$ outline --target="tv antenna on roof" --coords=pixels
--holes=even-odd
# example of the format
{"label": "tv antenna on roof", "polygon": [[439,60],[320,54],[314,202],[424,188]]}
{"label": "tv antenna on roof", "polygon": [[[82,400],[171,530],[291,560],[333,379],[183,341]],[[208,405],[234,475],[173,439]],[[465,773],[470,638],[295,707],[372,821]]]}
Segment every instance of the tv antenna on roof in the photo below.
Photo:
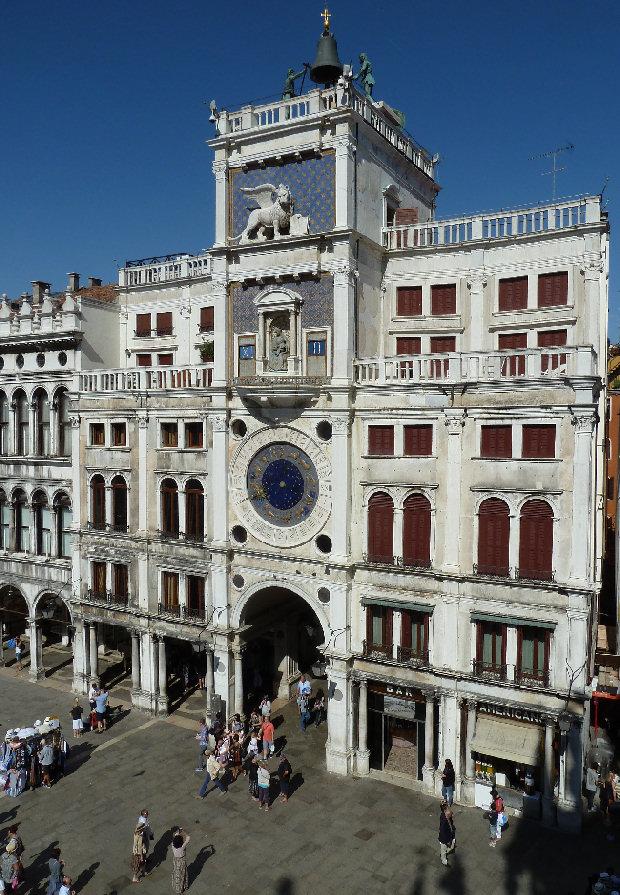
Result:
{"label": "tv antenna on roof", "polygon": [[552,176],[552,201],[556,200],[556,184],[557,174],[567,169],[564,167],[558,167],[557,162],[557,158],[561,153],[573,151],[575,147],[573,143],[568,144],[540,154],[529,157],[529,160],[533,160],[545,158],[553,158],[553,165],[551,170],[546,172],[541,172],[541,176]]}

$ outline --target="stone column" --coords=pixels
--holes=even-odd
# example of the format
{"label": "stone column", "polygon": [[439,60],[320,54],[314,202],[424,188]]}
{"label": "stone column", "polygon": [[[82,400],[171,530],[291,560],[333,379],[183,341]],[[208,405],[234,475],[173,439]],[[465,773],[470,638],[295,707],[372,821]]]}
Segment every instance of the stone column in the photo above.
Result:
{"label": "stone column", "polygon": [[214,655],[213,650],[209,649],[206,652],[206,677],[205,681],[206,685],[207,707],[208,705],[209,709],[212,703],[215,690],[214,671]]}
{"label": "stone column", "polygon": [[85,685],[85,691],[87,691],[89,686],[90,670],[90,625],[87,623],[83,623],[82,641],[83,645],[83,662],[80,669],[80,673]]}
{"label": "stone column", "polygon": [[584,308],[588,316],[588,334],[581,344],[592,344],[597,351],[601,336],[601,307],[606,307],[606,302],[602,302],[602,296],[601,289],[604,289],[605,271],[601,257],[588,262],[582,269],[584,280]]}
{"label": "stone column", "polygon": [[238,648],[233,652],[234,658],[234,712],[243,716],[243,701],[244,697],[243,688],[242,661],[242,653],[240,648]]}
{"label": "stone column", "polygon": [[113,524],[113,504],[112,500],[113,494],[113,490],[110,485],[106,485],[105,490],[105,521],[109,527]]}
{"label": "stone column", "polygon": [[570,569],[571,580],[590,581],[590,552],[592,539],[591,532],[592,449],[593,431],[595,419],[592,410],[589,408],[584,410],[574,411],[572,421],[575,431],[575,436],[572,477],[573,484],[572,521]]}
{"label": "stone column", "polygon": [[581,793],[583,758],[582,752],[583,748],[580,722],[572,721],[569,730],[562,736],[563,742],[564,760],[563,764],[564,778],[561,797],[558,802],[557,813],[557,824],[562,829],[576,834],[581,830],[582,812],[582,797]]}
{"label": "stone column", "polygon": [[469,352],[481,352],[485,350],[484,337],[486,330],[484,316],[484,288],[486,284],[486,278],[482,270],[470,271],[470,275],[467,278],[467,286],[470,292],[469,338]]}
{"label": "stone column", "polygon": [[53,506],[50,509],[50,555],[53,557],[58,557],[59,553],[59,535],[58,528],[59,516],[57,507]]}
{"label": "stone column", "polygon": [[348,134],[337,138],[335,146],[335,182],[336,186],[335,207],[336,228],[356,227],[356,223],[353,219],[355,206],[355,199],[352,188],[354,180],[353,172],[356,148]]}
{"label": "stone column", "polygon": [[402,561],[403,551],[403,533],[404,511],[402,507],[394,507],[393,541],[393,553],[395,561],[396,562]]}
{"label": "stone column", "polygon": [[326,767],[329,772],[346,775],[351,773],[352,757],[352,747],[348,721],[350,713],[352,683],[350,677],[350,669],[347,659],[333,656],[329,660],[328,679],[328,738],[326,748]]}
{"label": "stone column", "polygon": [[359,683],[358,702],[358,744],[356,760],[356,767],[358,775],[368,775],[370,770],[369,763],[370,753],[368,747],[368,730],[367,683],[366,679],[361,679]]}
{"label": "stone column", "polygon": [[49,413],[49,452],[50,456],[54,457],[58,456],[58,406],[56,401],[48,401]]}
{"label": "stone column", "polygon": [[349,539],[351,512],[350,477],[349,447],[350,429],[350,420],[348,414],[332,417],[332,529],[332,558],[336,561],[346,561],[349,553]]}
{"label": "stone column", "polygon": [[84,672],[84,621],[80,618],[74,617],[73,660],[73,683],[72,688],[74,692],[83,693],[85,677]]}
{"label": "stone column", "polygon": [[461,466],[462,436],[466,415],[464,410],[445,410],[445,422],[447,434],[447,446],[446,459],[447,467],[445,477],[445,493],[450,505],[450,512],[445,514],[444,521],[445,540],[444,545],[444,570],[451,572],[459,572],[460,517],[461,513]]}
{"label": "stone column", "polygon": [[184,488],[180,487],[178,493],[178,508],[179,530],[179,537],[183,539],[186,529],[186,496]]}
{"label": "stone column", "polygon": [[425,734],[425,756],[424,765],[422,771],[424,784],[426,789],[432,792],[434,789],[434,775],[435,771],[434,756],[434,715],[435,699],[434,695],[426,695]]}
{"label": "stone column", "polygon": [[36,406],[33,402],[29,407],[29,444],[27,445],[27,449],[30,456],[37,456],[38,416]]}
{"label": "stone column", "polygon": [[544,761],[543,776],[543,792],[542,809],[544,822],[548,824],[555,824],[555,812],[553,782],[554,762],[553,741],[555,726],[555,722],[551,720],[545,720],[545,727]]}
{"label": "stone column", "polygon": [[158,669],[159,711],[167,713],[167,667],[166,644],[164,636],[159,636],[158,645]]}
{"label": "stone column", "polygon": [[466,752],[465,759],[466,778],[473,780],[475,776],[475,763],[473,755],[473,745],[476,723],[476,702],[469,700],[467,707],[468,714],[467,721]]}
{"label": "stone column", "polygon": [[227,164],[225,160],[217,160],[212,162],[212,169],[215,180],[215,212],[216,216],[215,227],[215,234],[214,245],[226,245],[227,213]]}
{"label": "stone column", "polygon": [[44,677],[45,673],[43,665],[42,646],[42,634],[40,621],[34,618],[28,618],[29,625],[30,645],[29,651],[30,653],[30,661],[29,678],[34,681],[38,680]]}
{"label": "stone column", "polygon": [[332,349],[333,358],[332,383],[346,385],[350,382],[353,371],[352,366],[354,347],[354,303],[356,276],[357,272],[347,263],[342,263],[341,268],[334,272],[334,313]]}
{"label": "stone column", "polygon": [[98,648],[97,627],[96,623],[91,623],[89,626],[89,632],[90,644],[89,649],[90,675],[91,679],[98,679]]}
{"label": "stone column", "polygon": [[[148,469],[147,462],[148,428],[149,422],[148,415],[143,412],[138,414],[137,420],[138,428],[138,533],[145,534],[148,530]],[[159,520],[155,528],[160,528]]]}
{"label": "stone column", "polygon": [[220,413],[211,416],[212,434],[212,449],[211,454],[213,477],[211,481],[212,495],[212,505],[214,509],[212,516],[213,534],[213,542],[220,544],[226,544],[228,539],[228,521],[226,508],[228,503],[227,488],[227,481],[228,457],[227,453],[228,427],[226,413]]}
{"label": "stone column", "polygon": [[212,297],[214,301],[214,340],[213,385],[223,385],[227,380],[227,341],[225,335],[228,331],[228,295],[226,281],[227,274],[225,270],[216,269],[217,265],[214,259],[213,268],[213,280]]}
{"label": "stone column", "polygon": [[131,665],[132,675],[132,690],[136,691],[140,689],[140,646],[139,631],[131,631],[132,651],[132,661]]}

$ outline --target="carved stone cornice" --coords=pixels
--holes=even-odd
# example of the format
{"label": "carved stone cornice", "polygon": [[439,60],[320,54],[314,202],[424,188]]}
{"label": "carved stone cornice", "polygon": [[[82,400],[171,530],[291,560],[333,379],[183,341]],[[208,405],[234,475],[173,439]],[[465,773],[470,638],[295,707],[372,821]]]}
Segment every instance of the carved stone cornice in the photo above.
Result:
{"label": "carved stone cornice", "polygon": [[447,410],[443,413],[445,414],[444,423],[448,431],[448,435],[461,435],[465,424],[466,416],[466,410]]}

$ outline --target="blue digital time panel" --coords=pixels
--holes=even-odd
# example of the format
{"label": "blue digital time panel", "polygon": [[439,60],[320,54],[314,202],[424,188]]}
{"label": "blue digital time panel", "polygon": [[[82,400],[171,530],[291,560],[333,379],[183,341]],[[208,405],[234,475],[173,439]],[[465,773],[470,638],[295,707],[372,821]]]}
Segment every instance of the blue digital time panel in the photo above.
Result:
{"label": "blue digital time panel", "polygon": [[248,467],[247,480],[248,495],[253,507],[260,516],[274,525],[283,526],[290,526],[298,524],[306,519],[312,511],[317,501],[319,486],[316,469],[310,457],[302,450],[288,443],[282,442],[267,446],[254,455]]}

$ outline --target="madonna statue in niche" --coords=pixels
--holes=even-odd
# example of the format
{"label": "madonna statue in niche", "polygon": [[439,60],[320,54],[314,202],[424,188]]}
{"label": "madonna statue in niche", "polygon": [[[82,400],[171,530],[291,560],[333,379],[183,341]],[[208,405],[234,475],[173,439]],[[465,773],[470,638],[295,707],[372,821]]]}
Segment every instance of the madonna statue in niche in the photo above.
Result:
{"label": "madonna statue in niche", "polygon": [[280,318],[274,318],[271,323],[270,334],[269,369],[275,372],[286,372],[288,369],[288,358],[290,353],[289,340],[289,334],[285,326],[285,322]]}

